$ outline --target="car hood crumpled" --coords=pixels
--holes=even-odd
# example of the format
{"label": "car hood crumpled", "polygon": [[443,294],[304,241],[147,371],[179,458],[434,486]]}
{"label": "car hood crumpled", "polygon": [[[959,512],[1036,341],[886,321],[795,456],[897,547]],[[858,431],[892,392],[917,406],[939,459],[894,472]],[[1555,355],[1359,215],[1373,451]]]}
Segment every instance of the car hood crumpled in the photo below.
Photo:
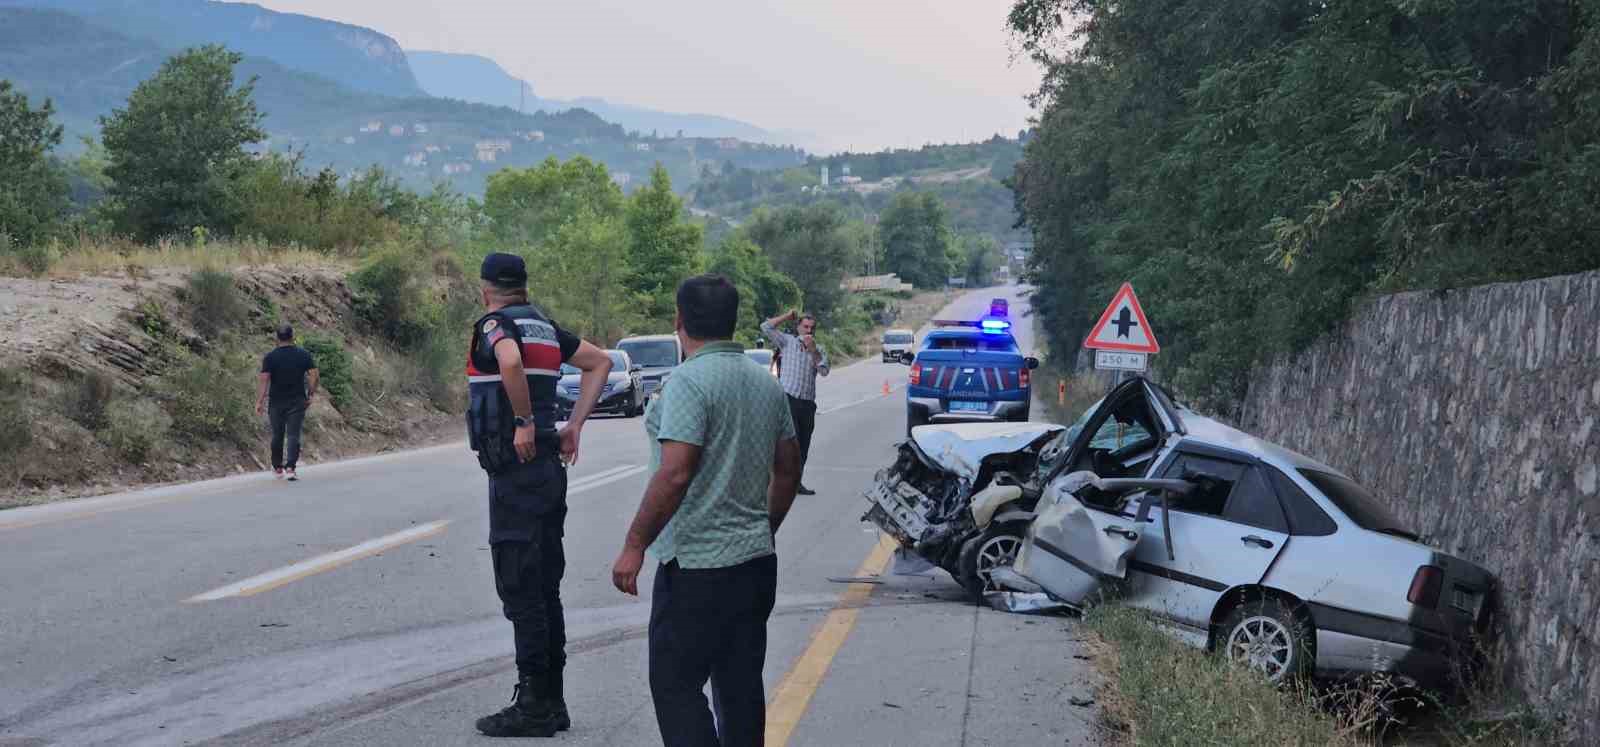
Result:
{"label": "car hood crumpled", "polygon": [[993,455],[1020,452],[1064,430],[1064,426],[1048,423],[1003,423],[968,423],[919,426],[912,430],[912,439],[918,448],[937,467],[969,481],[975,480],[985,458]]}

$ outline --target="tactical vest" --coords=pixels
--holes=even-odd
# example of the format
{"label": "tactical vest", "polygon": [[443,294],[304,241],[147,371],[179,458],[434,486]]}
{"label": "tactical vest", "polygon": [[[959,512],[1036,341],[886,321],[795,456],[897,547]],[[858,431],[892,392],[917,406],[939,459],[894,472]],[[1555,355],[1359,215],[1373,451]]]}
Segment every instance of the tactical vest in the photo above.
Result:
{"label": "tactical vest", "polygon": [[562,356],[554,325],[532,305],[513,305],[486,314],[474,323],[466,370],[469,386],[468,431],[470,447],[477,453],[480,464],[490,474],[499,473],[518,462],[513,445],[515,414],[503,387],[498,362],[491,349],[484,350],[484,336],[499,330],[518,343],[527,380],[540,453],[553,454],[559,444],[556,435],[556,388]]}

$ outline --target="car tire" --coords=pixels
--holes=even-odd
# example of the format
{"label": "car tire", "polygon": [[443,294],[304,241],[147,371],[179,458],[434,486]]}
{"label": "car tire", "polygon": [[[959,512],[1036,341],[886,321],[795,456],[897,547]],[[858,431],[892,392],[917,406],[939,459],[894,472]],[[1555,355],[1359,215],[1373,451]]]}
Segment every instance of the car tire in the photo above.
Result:
{"label": "car tire", "polygon": [[1281,683],[1301,678],[1310,671],[1314,658],[1315,629],[1284,600],[1276,597],[1265,597],[1244,602],[1233,609],[1224,619],[1216,633],[1216,651],[1229,660],[1262,672],[1270,682]]}
{"label": "car tire", "polygon": [[958,561],[958,582],[971,594],[978,596],[988,591],[999,590],[988,581],[988,574],[993,568],[1009,566],[1014,563],[1023,543],[1028,523],[1021,520],[990,525],[981,533],[964,543]]}

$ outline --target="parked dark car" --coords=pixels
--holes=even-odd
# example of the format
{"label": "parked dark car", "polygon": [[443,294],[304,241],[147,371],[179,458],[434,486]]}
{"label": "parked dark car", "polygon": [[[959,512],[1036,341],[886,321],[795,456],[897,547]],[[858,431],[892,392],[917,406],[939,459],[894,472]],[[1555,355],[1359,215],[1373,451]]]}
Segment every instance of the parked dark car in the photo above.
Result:
{"label": "parked dark car", "polygon": [[[596,414],[616,414],[631,418],[643,413],[646,399],[641,380],[641,367],[633,362],[629,354],[621,350],[606,350],[607,355],[611,358],[612,368],[595,410]],[[569,417],[580,395],[581,370],[564,363],[561,368],[562,376],[557,386],[559,417],[563,420]]]}

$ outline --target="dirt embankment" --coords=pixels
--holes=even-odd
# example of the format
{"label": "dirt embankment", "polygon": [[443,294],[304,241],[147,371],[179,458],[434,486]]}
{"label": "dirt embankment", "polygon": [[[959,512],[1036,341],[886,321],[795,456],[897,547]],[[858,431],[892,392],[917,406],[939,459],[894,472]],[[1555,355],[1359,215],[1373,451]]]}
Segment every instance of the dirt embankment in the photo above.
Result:
{"label": "dirt embankment", "polygon": [[[413,446],[459,436],[459,417],[424,386],[407,386],[406,358],[360,328],[342,267],[240,267],[231,273],[243,316],[226,330],[203,332],[196,322],[201,313],[187,288],[191,271],[170,269],[67,279],[0,278],[0,426],[5,454],[0,454],[0,508],[113,491],[144,485],[201,479],[264,468],[268,463],[266,423],[251,414],[260,356],[273,347],[272,331],[281,321],[293,324],[302,340],[309,334],[333,341],[348,354],[355,392],[337,409],[323,387],[307,415],[302,465]],[[184,400],[214,398],[218,420],[227,412],[246,414],[226,437],[199,437],[174,426],[172,415],[201,409]],[[219,374],[207,383],[178,375],[197,361],[209,362]]]}

